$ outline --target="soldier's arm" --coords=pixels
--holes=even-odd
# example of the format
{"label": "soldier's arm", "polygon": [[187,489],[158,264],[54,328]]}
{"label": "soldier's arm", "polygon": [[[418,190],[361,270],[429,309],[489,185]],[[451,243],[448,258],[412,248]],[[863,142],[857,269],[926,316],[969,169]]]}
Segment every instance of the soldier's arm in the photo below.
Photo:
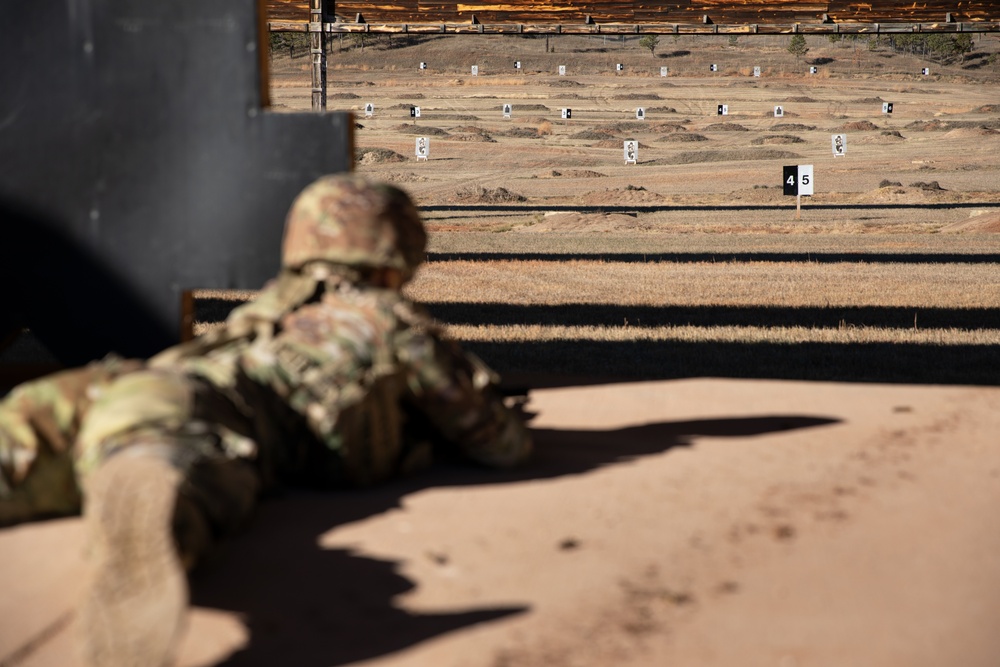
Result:
{"label": "soldier's arm", "polygon": [[427,419],[440,435],[463,452],[465,456],[477,462],[496,467],[510,467],[526,459],[532,450],[531,438],[519,411],[507,407],[498,388],[496,374],[475,356],[463,352],[456,342],[443,339],[434,329],[415,327],[403,333],[400,338],[399,356],[407,367],[408,399]]}

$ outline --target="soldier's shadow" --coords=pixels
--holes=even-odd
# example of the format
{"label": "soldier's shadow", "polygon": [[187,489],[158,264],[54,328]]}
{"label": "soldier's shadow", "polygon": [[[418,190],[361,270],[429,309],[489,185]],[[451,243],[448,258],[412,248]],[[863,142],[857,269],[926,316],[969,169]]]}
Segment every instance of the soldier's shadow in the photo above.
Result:
{"label": "soldier's shadow", "polygon": [[395,606],[392,599],[415,585],[397,572],[398,563],[379,560],[342,550],[324,549],[318,545],[318,537],[336,526],[368,517],[398,506],[406,495],[431,487],[501,483],[585,473],[601,467],[691,444],[698,436],[726,436],[741,437],[836,423],[835,419],[804,416],[777,416],[657,423],[606,431],[535,429],[536,452],[530,464],[516,471],[500,472],[441,462],[420,475],[369,490],[336,492],[295,491],[263,502],[250,530],[232,542],[222,556],[192,578],[192,604],[237,612],[249,628],[249,643],[222,663],[229,666],[290,664],[305,667],[340,665],[386,655],[447,632],[528,611],[526,606],[499,607],[452,613],[415,613]]}

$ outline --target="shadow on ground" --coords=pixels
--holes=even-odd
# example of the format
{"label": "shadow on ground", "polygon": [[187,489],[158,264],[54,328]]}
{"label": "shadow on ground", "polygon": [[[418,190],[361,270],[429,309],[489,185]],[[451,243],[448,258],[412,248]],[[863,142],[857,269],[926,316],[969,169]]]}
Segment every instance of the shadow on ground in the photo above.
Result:
{"label": "shadow on ground", "polygon": [[797,415],[655,423],[607,431],[535,429],[536,457],[521,470],[502,472],[469,467],[453,462],[438,463],[422,475],[368,490],[331,492],[293,491],[263,502],[251,530],[228,545],[226,550],[193,577],[193,603],[199,606],[234,611],[243,616],[250,633],[249,644],[222,663],[228,667],[284,664],[308,667],[341,665],[389,654],[452,631],[530,611],[530,605],[510,606],[431,614],[412,613],[393,604],[396,596],[414,588],[414,583],[399,574],[397,562],[373,559],[345,550],[320,548],[318,538],[332,528],[400,507],[405,496],[427,488],[507,483],[575,475],[694,443],[699,436],[741,437],[834,424],[837,419]]}

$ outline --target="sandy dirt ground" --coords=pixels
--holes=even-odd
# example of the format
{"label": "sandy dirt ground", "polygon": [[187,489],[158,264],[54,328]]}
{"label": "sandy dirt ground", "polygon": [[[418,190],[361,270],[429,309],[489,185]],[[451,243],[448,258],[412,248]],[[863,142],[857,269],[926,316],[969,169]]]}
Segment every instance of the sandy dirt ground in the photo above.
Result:
{"label": "sandy dirt ground", "polygon": [[[192,614],[178,664],[448,666],[764,665],[991,666],[1000,661],[1000,519],[995,509],[1000,499],[1000,389],[692,379],[668,382],[569,386],[533,390],[531,400],[538,455],[523,471],[501,474],[444,465],[409,481],[358,493],[294,494],[265,502],[251,530],[194,577]],[[86,572],[81,521],[68,519],[0,531],[0,665],[74,665],[75,600]]]}

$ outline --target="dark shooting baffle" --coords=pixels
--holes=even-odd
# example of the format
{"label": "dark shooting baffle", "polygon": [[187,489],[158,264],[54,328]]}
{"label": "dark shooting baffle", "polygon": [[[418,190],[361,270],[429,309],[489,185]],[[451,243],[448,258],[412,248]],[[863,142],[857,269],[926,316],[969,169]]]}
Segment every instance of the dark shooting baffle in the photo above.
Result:
{"label": "dark shooting baffle", "polygon": [[257,8],[252,0],[71,0],[57,4],[14,0],[0,8],[0,321],[18,317],[65,363],[78,364],[111,351],[145,357],[179,339],[182,293],[192,288],[257,288],[277,272],[284,216],[295,195],[318,175],[349,170],[353,161],[353,120],[349,114],[271,113],[261,107],[262,80]]}

